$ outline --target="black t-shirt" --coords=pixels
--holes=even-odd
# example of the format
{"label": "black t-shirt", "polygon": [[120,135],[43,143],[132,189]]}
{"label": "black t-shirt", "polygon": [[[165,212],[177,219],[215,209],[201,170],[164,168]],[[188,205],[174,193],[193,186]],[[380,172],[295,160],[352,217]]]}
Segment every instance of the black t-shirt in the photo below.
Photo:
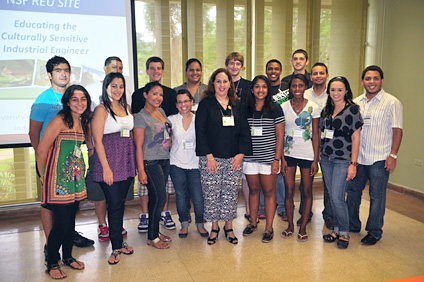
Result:
{"label": "black t-shirt", "polygon": [[[281,90],[285,90],[289,88],[288,85],[289,81],[290,81],[294,73],[292,73],[292,74],[285,77],[281,80]],[[311,88],[313,84],[310,77],[310,72],[309,74],[306,70],[305,73],[305,75],[309,82],[309,86],[306,88]]]}
{"label": "black t-shirt", "polygon": [[247,80],[243,78],[240,78],[240,80],[233,82],[236,90],[236,95],[240,98],[242,102],[244,102],[247,96],[251,81]]}
{"label": "black t-shirt", "polygon": [[[160,107],[164,110],[167,116],[168,116],[179,113],[176,107],[176,91],[170,88],[163,85],[162,84],[163,90],[163,101]],[[133,114],[135,114],[141,111],[145,104],[145,99],[143,93],[145,88],[141,88],[137,90],[132,94],[132,99],[131,110]]]}

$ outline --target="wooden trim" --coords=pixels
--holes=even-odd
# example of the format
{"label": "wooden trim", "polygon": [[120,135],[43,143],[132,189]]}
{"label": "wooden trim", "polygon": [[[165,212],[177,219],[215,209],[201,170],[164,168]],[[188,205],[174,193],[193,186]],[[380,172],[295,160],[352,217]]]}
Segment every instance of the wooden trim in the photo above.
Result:
{"label": "wooden trim", "polygon": [[424,193],[400,186],[395,184],[389,183],[388,182],[387,189],[396,192],[404,196],[416,199],[422,201],[424,201]]}

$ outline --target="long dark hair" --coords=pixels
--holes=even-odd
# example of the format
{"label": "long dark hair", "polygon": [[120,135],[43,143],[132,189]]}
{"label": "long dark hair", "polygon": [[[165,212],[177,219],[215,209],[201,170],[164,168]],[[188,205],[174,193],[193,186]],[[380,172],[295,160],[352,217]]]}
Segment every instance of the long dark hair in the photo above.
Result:
{"label": "long dark hair", "polygon": [[74,122],[69,104],[69,102],[75,91],[79,91],[83,92],[87,101],[87,107],[83,113],[80,117],[81,125],[85,136],[87,136],[89,128],[89,123],[91,119],[92,115],[91,106],[91,100],[90,96],[87,91],[83,86],[79,85],[70,85],[66,90],[61,100],[63,107],[61,111],[60,110],[58,114],[63,116],[64,123],[72,130],[74,126]]}
{"label": "long dark hair", "polygon": [[108,94],[108,88],[113,79],[117,78],[122,79],[124,88],[124,92],[119,102],[124,108],[126,114],[128,115],[127,105],[126,94],[126,85],[124,77],[121,73],[113,72],[112,72],[107,75],[106,76],[103,82],[102,93],[102,100],[107,111],[111,114],[112,118],[116,120],[115,115],[116,115],[112,109],[111,106],[111,101]]}
{"label": "long dark hair", "polygon": [[327,87],[327,91],[326,91],[328,95],[327,101],[322,113],[322,116],[325,117],[331,118],[334,112],[335,107],[332,99],[330,95],[330,88],[332,83],[335,82],[342,82],[345,86],[347,92],[344,97],[344,100],[347,104],[354,105],[356,104],[353,101],[353,95],[348,81],[345,77],[339,76],[332,78],[329,82]]}
{"label": "long dark hair", "polygon": [[248,96],[247,94],[246,101],[246,106],[249,113],[254,112],[256,108],[255,103],[256,105],[256,97],[254,96],[253,91],[254,87],[259,80],[263,80],[266,83],[267,87],[267,95],[264,102],[264,105],[261,111],[264,114],[271,113],[274,109],[274,104],[273,99],[271,93],[271,84],[269,80],[266,76],[263,75],[259,75],[254,78],[249,87]]}
{"label": "long dark hair", "polygon": [[305,83],[306,89],[309,85],[309,81],[305,75],[303,74],[293,74],[288,84],[289,92],[289,99],[292,99],[293,97],[292,91],[291,90],[291,86],[294,79],[298,79],[302,80]]}
{"label": "long dark hair", "polygon": [[224,73],[227,77],[230,83],[230,87],[227,94],[230,100],[233,105],[239,100],[235,92],[235,87],[230,74],[227,70],[223,68],[219,68],[213,72],[210,78],[207,87],[207,89],[203,92],[201,100],[202,99],[206,97],[215,97],[215,91],[214,84],[216,77],[219,73]]}

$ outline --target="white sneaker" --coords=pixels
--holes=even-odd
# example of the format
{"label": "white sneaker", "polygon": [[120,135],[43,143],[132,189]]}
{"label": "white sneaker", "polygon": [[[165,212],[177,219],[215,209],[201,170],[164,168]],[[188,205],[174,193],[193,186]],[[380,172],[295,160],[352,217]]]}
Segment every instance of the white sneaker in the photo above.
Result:
{"label": "white sneaker", "polygon": [[160,222],[166,229],[171,230],[176,228],[176,224],[175,223],[172,219],[171,215],[171,211],[167,210],[169,211],[162,211],[161,213],[161,217]]}
{"label": "white sneaker", "polygon": [[148,213],[142,213],[139,215],[139,219],[140,221],[137,228],[139,233],[144,233],[148,231],[149,216]]}

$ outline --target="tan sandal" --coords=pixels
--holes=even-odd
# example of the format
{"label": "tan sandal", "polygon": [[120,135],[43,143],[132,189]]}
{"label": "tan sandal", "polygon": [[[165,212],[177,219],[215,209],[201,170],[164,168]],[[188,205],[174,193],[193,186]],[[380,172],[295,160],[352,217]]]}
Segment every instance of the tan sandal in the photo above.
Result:
{"label": "tan sandal", "polygon": [[161,241],[166,242],[167,242],[167,243],[172,241],[172,239],[168,236],[165,235],[161,233],[159,233],[159,237],[158,237]]}
{"label": "tan sandal", "polygon": [[156,239],[152,240],[147,240],[147,245],[151,246],[158,249],[169,249],[170,247],[170,245],[166,242],[162,241],[158,236]]}

